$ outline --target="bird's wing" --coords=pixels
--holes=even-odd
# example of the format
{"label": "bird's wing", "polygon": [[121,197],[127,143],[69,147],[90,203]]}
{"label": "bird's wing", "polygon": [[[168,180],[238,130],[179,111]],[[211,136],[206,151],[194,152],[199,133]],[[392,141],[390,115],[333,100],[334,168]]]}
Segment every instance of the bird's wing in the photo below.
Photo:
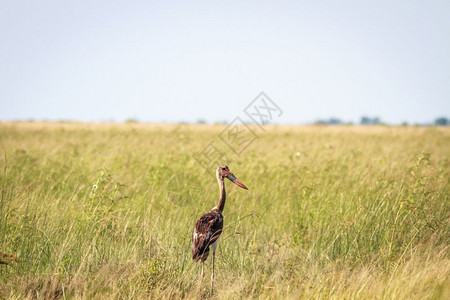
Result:
{"label": "bird's wing", "polygon": [[222,231],[223,225],[223,217],[221,213],[216,210],[212,210],[201,217],[197,222],[194,230],[193,235],[192,255],[194,260],[197,261],[200,259],[204,260],[207,258],[209,250],[209,246],[213,244],[219,237]]}

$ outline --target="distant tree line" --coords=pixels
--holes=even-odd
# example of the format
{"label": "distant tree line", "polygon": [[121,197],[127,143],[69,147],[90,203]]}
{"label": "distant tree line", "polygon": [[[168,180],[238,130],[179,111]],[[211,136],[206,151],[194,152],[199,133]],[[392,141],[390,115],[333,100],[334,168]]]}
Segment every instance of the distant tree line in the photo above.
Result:
{"label": "distant tree line", "polygon": [[315,122],[315,124],[328,125],[337,125],[344,124],[343,121],[338,118],[334,118],[334,117],[326,120],[322,120],[322,119]]}
{"label": "distant tree line", "polygon": [[450,125],[450,120],[444,117],[440,117],[435,120],[435,125],[440,126],[446,126]]}
{"label": "distant tree line", "polygon": [[[314,122],[314,124],[323,125],[354,125],[354,122],[347,122],[343,121],[339,118],[335,117],[332,117],[327,119],[320,119]],[[370,125],[380,125],[384,124],[379,117],[374,117],[362,116],[359,123],[361,125],[369,126]],[[434,123],[418,124],[414,124],[412,125],[429,126],[433,126],[431,125],[440,126],[450,126],[450,119],[445,117],[440,117],[435,119]],[[139,120],[136,118],[130,118],[125,121],[125,123],[139,123]],[[198,124],[207,124],[208,122],[204,119],[199,119],[195,122]],[[213,124],[219,124],[224,125],[229,123],[226,121],[218,121]],[[407,126],[409,125],[406,121],[400,124],[403,126]],[[180,124],[187,124],[190,122],[185,122],[181,121]]]}
{"label": "distant tree line", "polygon": [[[350,122],[345,122],[340,119],[335,117],[332,117],[328,119],[320,119],[313,123],[315,124],[324,125],[351,125],[354,123]],[[362,116],[359,123],[361,125],[379,125],[384,124],[379,117],[372,117]],[[442,126],[450,126],[450,119],[449,119],[445,117],[440,117],[436,119],[435,119],[434,123],[424,124],[414,124],[417,125],[422,125],[427,126],[431,125]],[[403,127],[408,125],[407,121],[402,123]]]}
{"label": "distant tree line", "polygon": [[363,125],[377,125],[381,124],[380,118],[378,117],[371,118],[366,116],[362,116],[364,117],[361,117],[360,124]]}

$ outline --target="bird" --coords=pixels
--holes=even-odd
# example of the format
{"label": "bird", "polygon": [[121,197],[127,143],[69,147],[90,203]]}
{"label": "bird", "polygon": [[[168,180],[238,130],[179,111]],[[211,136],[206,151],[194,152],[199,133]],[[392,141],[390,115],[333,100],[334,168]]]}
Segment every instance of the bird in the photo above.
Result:
{"label": "bird", "polygon": [[246,190],[249,190],[242,182],[238,180],[234,174],[229,170],[228,166],[223,165],[218,167],[216,170],[216,177],[219,185],[220,195],[217,205],[208,212],[202,215],[195,225],[192,238],[192,257],[194,262],[201,261],[202,265],[201,274],[201,280],[204,276],[204,262],[208,258],[211,246],[212,248],[212,263],[211,286],[211,295],[213,294],[214,284],[214,276],[215,254],[217,247],[219,238],[222,232],[224,219],[222,214],[225,206],[226,194],[224,179],[228,179],[238,186]]}

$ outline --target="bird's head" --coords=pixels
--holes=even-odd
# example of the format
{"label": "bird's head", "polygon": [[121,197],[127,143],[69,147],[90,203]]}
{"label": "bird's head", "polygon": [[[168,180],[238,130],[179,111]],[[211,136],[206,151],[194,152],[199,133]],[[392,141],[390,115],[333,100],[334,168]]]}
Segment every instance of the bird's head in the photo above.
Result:
{"label": "bird's head", "polygon": [[225,178],[229,179],[231,181],[235,184],[244,189],[248,190],[248,188],[234,176],[229,169],[228,166],[219,166],[216,171],[216,175],[218,179],[222,180]]}

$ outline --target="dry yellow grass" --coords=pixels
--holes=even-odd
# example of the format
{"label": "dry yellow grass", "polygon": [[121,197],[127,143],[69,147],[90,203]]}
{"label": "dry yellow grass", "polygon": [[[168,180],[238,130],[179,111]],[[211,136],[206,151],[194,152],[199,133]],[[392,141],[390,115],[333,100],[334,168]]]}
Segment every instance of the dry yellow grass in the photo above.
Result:
{"label": "dry yellow grass", "polygon": [[[215,298],[370,299],[446,299],[450,298],[449,215],[449,169],[450,129],[437,127],[281,126],[271,125],[263,130],[251,125],[258,137],[239,155],[227,150],[230,169],[250,188],[248,193],[227,185],[228,198],[224,214],[226,228],[218,248]],[[0,122],[0,252],[17,255],[20,261],[0,266],[0,298],[72,298],[76,299],[111,298],[208,298],[208,285],[199,286],[199,266],[192,263],[190,257],[190,239],[194,223],[201,214],[215,205],[218,195],[213,168],[204,170],[195,159],[195,154],[211,143],[227,149],[219,137],[226,125],[148,124],[98,124],[43,122]]]}

